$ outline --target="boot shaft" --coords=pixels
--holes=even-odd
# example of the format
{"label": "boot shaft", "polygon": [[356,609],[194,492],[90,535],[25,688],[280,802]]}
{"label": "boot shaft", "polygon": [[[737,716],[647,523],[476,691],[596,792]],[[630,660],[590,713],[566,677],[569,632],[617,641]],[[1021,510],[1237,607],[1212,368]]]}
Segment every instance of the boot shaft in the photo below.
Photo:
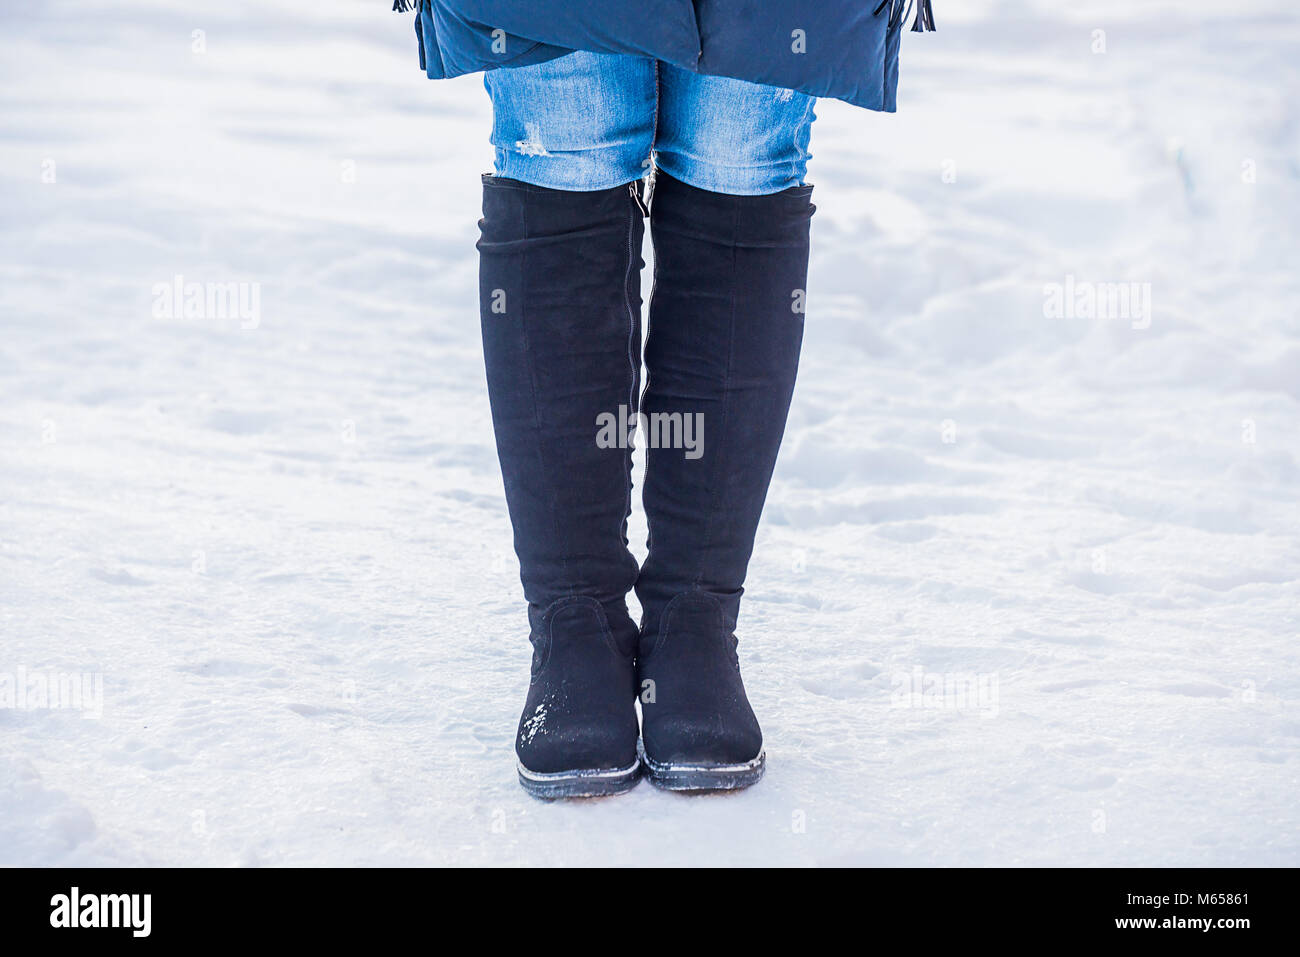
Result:
{"label": "boot shaft", "polygon": [[644,502],[650,529],[649,556],[637,583],[646,634],[656,634],[663,608],[679,593],[698,588],[721,602],[728,628],[734,629],[749,559],[783,434],[796,377],[803,330],[811,215],[811,186],[764,196],[730,196],[697,189],[660,173],[651,212],[657,272],[646,349],[647,382],[642,411],[647,416],[693,416],[704,439],[696,450],[649,447]]}
{"label": "boot shaft", "polygon": [[636,401],[640,379],[641,251],[644,222],[634,185],[587,193],[552,190],[488,175],[483,182],[483,218],[480,222],[480,302],[485,365],[494,429],[525,596],[540,609],[567,595],[587,595],[605,604],[622,604],[637,575],[637,563],[625,545],[631,490],[631,450],[597,442],[601,419]]}

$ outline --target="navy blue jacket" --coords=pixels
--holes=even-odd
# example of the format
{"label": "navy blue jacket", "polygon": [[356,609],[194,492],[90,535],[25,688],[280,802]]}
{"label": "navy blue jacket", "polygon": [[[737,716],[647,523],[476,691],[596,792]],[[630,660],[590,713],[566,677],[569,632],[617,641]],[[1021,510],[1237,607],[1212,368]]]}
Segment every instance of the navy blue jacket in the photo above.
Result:
{"label": "navy blue jacket", "polygon": [[[415,0],[396,0],[395,9],[419,8],[416,26],[422,67],[430,78],[440,79],[483,70],[542,62],[576,50],[648,56],[694,71],[799,90],[816,96],[837,98],[871,110],[895,111],[900,37],[910,0]],[[920,0],[914,30],[934,29],[929,0]]]}

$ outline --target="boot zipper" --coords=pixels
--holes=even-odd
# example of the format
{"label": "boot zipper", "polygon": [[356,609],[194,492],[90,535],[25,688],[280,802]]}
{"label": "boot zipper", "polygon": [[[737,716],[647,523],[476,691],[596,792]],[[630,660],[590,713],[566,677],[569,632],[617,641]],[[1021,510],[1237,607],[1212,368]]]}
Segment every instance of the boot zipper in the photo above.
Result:
{"label": "boot zipper", "polygon": [[650,211],[638,188],[639,181],[634,181],[628,184],[629,192],[634,202],[641,212],[643,217],[648,217]]}
{"label": "boot zipper", "polygon": [[[629,413],[635,409],[636,389],[640,376],[640,343],[637,339],[639,316],[635,314],[631,301],[630,288],[633,273],[640,251],[635,248],[636,224],[636,211],[629,216],[627,242],[628,264],[624,279],[624,289],[625,305],[629,324],[628,353],[629,364],[632,375],[628,401]],[[636,208],[644,218],[649,212],[642,199],[638,187],[639,180],[628,184],[629,194]]]}

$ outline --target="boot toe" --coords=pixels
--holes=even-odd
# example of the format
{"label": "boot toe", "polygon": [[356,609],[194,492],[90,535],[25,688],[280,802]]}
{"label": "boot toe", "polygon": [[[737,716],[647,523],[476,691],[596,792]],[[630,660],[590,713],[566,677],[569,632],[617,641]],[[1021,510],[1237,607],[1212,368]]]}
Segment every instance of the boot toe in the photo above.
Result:
{"label": "boot toe", "polygon": [[587,770],[609,770],[629,767],[637,761],[635,727],[615,716],[576,716],[563,719],[548,719],[544,710],[535,710],[532,714],[524,713],[516,740],[516,753],[522,766],[529,771],[540,774],[551,774]]}
{"label": "boot toe", "polygon": [[749,763],[758,757],[762,748],[762,736],[756,722],[732,719],[727,721],[719,712],[694,712],[662,716],[646,722],[643,731],[643,744],[647,758],[660,765],[723,766]]}

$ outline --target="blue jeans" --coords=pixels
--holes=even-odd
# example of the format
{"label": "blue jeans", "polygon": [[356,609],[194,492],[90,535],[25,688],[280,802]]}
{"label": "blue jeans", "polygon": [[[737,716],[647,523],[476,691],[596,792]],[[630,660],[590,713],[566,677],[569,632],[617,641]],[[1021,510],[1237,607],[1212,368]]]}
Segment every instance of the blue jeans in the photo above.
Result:
{"label": "blue jeans", "polygon": [[799,92],[722,77],[699,75],[651,58],[578,52],[538,64],[488,71],[485,81],[494,109],[495,174],[556,190],[597,191],[643,178],[655,167],[698,189],[734,195],[765,195],[804,185],[815,99]]}

